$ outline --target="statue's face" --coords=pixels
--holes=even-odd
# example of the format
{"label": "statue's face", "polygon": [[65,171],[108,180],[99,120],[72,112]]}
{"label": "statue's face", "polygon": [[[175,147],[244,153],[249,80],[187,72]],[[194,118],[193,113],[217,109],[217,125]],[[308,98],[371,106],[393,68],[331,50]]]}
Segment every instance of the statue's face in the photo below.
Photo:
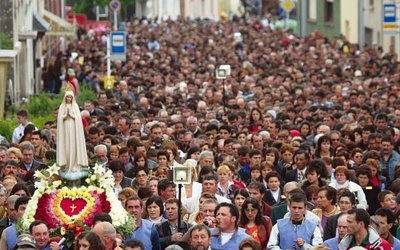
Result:
{"label": "statue's face", "polygon": [[72,103],[73,97],[74,96],[68,95],[66,97],[66,102],[68,103]]}

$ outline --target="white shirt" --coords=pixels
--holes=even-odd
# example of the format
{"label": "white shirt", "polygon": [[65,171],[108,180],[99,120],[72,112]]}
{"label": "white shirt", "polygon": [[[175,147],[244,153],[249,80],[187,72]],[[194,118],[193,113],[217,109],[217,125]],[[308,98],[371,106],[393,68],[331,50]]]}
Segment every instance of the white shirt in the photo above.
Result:
{"label": "white shirt", "polygon": [[[12,136],[12,142],[14,143],[18,143],[23,135],[24,135],[24,130],[26,126],[25,126],[21,124],[19,126],[14,129]],[[28,124],[33,124],[30,122],[28,122]],[[35,129],[37,130],[36,126]]]}

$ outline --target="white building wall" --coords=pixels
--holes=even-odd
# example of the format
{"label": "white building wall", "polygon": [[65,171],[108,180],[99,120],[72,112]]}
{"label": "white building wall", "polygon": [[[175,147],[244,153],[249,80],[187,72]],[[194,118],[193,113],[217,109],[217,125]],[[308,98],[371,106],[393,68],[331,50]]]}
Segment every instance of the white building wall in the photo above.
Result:
{"label": "white building wall", "polygon": [[236,15],[241,16],[243,13],[243,8],[241,3],[240,0],[227,0],[229,3],[229,11],[230,17],[231,17],[236,14]]}
{"label": "white building wall", "polygon": [[186,18],[187,17],[188,17],[192,19],[197,18],[208,18],[216,20],[220,19],[219,14],[220,16],[219,0],[181,0],[184,1],[184,8],[183,12]]}
{"label": "white building wall", "polygon": [[179,15],[181,14],[180,1],[181,0],[153,0],[153,3],[155,16],[157,16],[161,19],[165,20],[169,18],[173,19],[171,20],[176,20]]}
{"label": "white building wall", "polygon": [[[376,44],[381,46],[383,41],[382,38],[382,21],[381,23],[382,17],[382,1],[373,1],[373,5],[370,5],[371,1],[365,1],[364,12],[364,18],[365,28],[366,28],[372,31],[372,36],[371,40],[372,40],[370,44]],[[368,44],[368,35],[366,32],[366,41]]]}
{"label": "white building wall", "polygon": [[359,27],[358,29],[359,24],[358,17],[359,19],[358,12],[358,0],[354,1],[345,0],[341,0],[340,9],[341,21],[341,34],[342,34],[352,43],[358,43],[358,33]]}

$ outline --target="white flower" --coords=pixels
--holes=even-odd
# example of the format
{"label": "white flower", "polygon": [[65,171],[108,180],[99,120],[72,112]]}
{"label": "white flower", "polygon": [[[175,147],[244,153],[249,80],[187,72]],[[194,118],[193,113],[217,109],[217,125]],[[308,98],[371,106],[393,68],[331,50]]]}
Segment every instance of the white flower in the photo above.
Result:
{"label": "white flower", "polygon": [[58,180],[56,182],[55,180],[52,184],[52,189],[55,189],[62,184],[62,181]]}
{"label": "white flower", "polygon": [[103,176],[103,178],[110,178],[114,179],[113,174],[112,176],[112,172],[113,171],[109,170],[108,171],[107,170]]}
{"label": "white flower", "polygon": [[46,176],[42,174],[39,170],[36,170],[34,176],[36,178],[41,179],[45,179],[46,177]]}
{"label": "white flower", "polygon": [[103,170],[102,164],[100,164],[96,163],[94,169],[93,167],[94,173],[95,174],[101,174]]}
{"label": "white flower", "polygon": [[111,189],[114,185],[114,180],[112,179],[106,179],[104,182],[104,187],[111,187]]}
{"label": "white flower", "polygon": [[48,171],[50,175],[51,176],[55,174],[58,174],[58,172],[60,169],[61,168],[57,166],[55,162],[53,165],[49,167]]}
{"label": "white flower", "polygon": [[48,186],[48,182],[43,179],[42,178],[40,182],[35,182],[35,187],[37,188],[39,192],[43,192]]}

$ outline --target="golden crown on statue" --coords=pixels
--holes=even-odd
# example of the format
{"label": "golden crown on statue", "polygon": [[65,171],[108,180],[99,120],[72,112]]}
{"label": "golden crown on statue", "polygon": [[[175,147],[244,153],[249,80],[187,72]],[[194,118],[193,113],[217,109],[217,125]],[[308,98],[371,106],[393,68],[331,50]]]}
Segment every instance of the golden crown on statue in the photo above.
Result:
{"label": "golden crown on statue", "polygon": [[66,85],[65,90],[68,91],[74,91],[74,89],[71,83],[68,82]]}

